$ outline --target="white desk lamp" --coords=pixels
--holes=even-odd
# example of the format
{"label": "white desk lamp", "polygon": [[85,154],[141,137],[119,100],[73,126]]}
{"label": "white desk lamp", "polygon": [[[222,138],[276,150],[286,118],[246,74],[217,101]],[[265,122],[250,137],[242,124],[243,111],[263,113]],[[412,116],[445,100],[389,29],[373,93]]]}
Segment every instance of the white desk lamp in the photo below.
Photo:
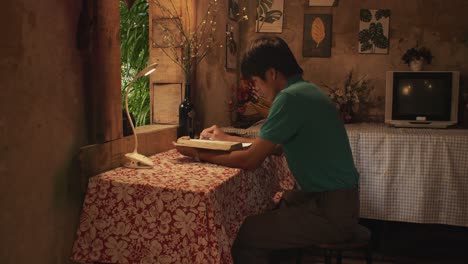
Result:
{"label": "white desk lamp", "polygon": [[126,87],[125,104],[125,108],[127,116],[131,126],[135,141],[134,152],[125,154],[125,157],[129,159],[128,163],[124,164],[125,167],[138,169],[139,168],[152,168],[154,165],[152,161],[147,157],[137,152],[138,142],[136,131],[128,109],[128,97],[129,91],[133,83],[139,78],[143,76],[146,76],[150,74],[156,69],[157,63],[154,63],[149,65],[138,73]]}

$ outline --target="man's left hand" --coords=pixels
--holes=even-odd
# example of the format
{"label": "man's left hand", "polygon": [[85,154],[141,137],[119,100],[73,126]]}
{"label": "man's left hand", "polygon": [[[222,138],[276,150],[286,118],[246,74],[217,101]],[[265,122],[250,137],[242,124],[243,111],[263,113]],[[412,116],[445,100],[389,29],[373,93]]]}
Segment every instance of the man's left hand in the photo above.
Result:
{"label": "man's left hand", "polygon": [[197,161],[199,161],[199,154],[198,149],[190,147],[179,146],[175,146],[176,150],[181,154],[185,156],[191,157]]}

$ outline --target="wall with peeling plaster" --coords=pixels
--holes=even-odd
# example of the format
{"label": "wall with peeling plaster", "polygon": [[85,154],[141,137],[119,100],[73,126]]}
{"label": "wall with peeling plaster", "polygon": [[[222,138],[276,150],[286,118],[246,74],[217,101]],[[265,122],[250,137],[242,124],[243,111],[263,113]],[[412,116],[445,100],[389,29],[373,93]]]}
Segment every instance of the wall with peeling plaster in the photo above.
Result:
{"label": "wall with peeling plaster", "polygon": [[74,161],[78,148],[86,144],[86,127],[84,106],[81,55],[76,46],[76,29],[81,1],[19,0],[2,2],[2,14],[0,18],[0,114],[0,263],[5,264],[62,264],[68,262],[83,197],[80,188],[78,173],[78,164]]}
{"label": "wall with peeling plaster", "polygon": [[[268,33],[255,33],[255,9],[256,1],[246,1],[249,18],[248,22],[241,22],[241,54],[250,41],[262,34],[269,35],[278,35],[287,41],[305,72],[304,78],[319,85],[326,84],[335,84],[343,81],[347,74],[352,69],[357,76],[368,76],[375,88],[373,98],[383,97],[385,92],[385,72],[391,70],[408,70],[408,66],[401,61],[401,57],[407,49],[419,43],[431,49],[434,56],[433,62],[424,69],[431,70],[457,70],[461,72],[462,84],[462,90],[467,91],[468,73],[468,20],[464,18],[468,9],[468,1],[464,0],[439,1],[431,0],[340,0],[337,7],[309,7],[307,0],[295,1],[285,0],[283,32],[278,34]],[[389,53],[385,55],[359,54],[357,36],[359,29],[359,12],[361,8],[377,9],[386,8],[391,9],[390,28],[390,46]],[[215,72],[222,72],[222,63],[213,68],[214,58],[210,63],[206,65],[206,70],[201,69],[201,78],[205,80],[200,89],[206,99],[206,104],[202,107],[204,115],[203,120],[205,125],[216,123],[225,124],[229,122],[229,114],[223,112],[225,108],[223,102],[227,101],[230,95],[229,88],[235,74],[230,72],[225,75],[211,74]],[[304,14],[315,14],[333,14],[333,22],[332,49],[330,58],[315,58],[302,56],[302,47]],[[371,121],[383,122],[384,106],[382,102],[374,108],[368,110],[362,118]],[[462,124],[468,125],[468,110],[465,110],[460,118]],[[224,59],[222,53],[216,55]],[[221,109],[214,114],[213,109]],[[208,96],[214,94],[214,99]]]}

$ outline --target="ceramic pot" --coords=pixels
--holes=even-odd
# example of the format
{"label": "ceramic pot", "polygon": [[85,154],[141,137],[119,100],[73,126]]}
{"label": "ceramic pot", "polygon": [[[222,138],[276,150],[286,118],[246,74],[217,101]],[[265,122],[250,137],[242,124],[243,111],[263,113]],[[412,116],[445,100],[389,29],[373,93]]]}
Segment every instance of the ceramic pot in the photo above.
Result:
{"label": "ceramic pot", "polygon": [[421,71],[423,66],[424,60],[422,59],[417,59],[410,61],[410,64],[409,65],[411,70],[414,71]]}

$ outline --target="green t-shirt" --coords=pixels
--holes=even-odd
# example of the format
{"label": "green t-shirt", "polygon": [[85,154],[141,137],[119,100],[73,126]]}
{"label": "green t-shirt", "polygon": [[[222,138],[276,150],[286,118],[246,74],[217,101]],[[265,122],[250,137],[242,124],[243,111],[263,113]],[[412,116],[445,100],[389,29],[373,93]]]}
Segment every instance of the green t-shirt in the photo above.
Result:
{"label": "green t-shirt", "polygon": [[272,105],[267,119],[261,128],[259,137],[277,144],[281,144],[290,169],[301,189],[307,192],[318,192],[354,188],[358,185],[359,174],[355,168],[347,134],[334,103],[329,98],[319,87],[303,80],[301,76],[297,75],[288,79],[287,87],[278,93]]}

